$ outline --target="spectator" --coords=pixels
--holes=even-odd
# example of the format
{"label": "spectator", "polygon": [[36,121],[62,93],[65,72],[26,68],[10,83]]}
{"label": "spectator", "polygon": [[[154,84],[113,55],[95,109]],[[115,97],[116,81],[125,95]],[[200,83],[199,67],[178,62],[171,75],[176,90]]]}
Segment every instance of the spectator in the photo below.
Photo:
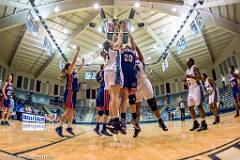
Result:
{"label": "spectator", "polygon": [[185,121],[185,105],[181,97],[181,100],[179,104],[180,111],[181,117],[181,121]]}

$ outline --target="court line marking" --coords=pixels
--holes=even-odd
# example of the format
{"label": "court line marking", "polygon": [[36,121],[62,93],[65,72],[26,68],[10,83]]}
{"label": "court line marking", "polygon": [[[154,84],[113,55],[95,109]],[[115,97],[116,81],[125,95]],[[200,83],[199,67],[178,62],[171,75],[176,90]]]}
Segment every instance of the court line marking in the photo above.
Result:
{"label": "court line marking", "polygon": [[239,143],[238,139],[239,141],[240,137],[239,137],[235,139],[222,145],[209,150],[201,152],[197,154],[196,154],[186,157],[178,159],[176,160],[185,160],[196,157],[197,156],[199,156],[213,151],[221,148],[232,143],[236,141],[238,141],[238,143]]}
{"label": "court line marking", "polygon": [[[213,160],[221,160],[221,159],[217,157],[217,154],[221,153],[233,147],[236,147],[237,148],[240,142],[239,140],[238,142],[236,142],[233,144],[227,147],[220,150],[209,155],[207,156]],[[238,149],[240,149],[239,147]]]}
{"label": "court line marking", "polygon": [[12,154],[16,156],[17,156],[17,155],[26,153],[34,151],[48,147],[59,143],[67,140],[75,138],[79,136],[87,133],[93,130],[91,129],[92,130],[88,130],[86,131],[81,133],[74,136],[59,140],[45,145],[37,147],[23,151],[18,152],[14,153]]}

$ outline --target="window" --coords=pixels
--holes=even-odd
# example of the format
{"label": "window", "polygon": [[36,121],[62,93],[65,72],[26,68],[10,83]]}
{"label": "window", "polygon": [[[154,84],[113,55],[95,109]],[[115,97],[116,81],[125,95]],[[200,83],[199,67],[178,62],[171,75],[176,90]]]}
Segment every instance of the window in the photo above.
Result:
{"label": "window", "polygon": [[17,84],[17,88],[21,88],[22,84],[22,81],[23,77],[22,76],[18,76]]}
{"label": "window", "polygon": [[29,78],[24,77],[23,89],[27,90],[28,88]]}
{"label": "window", "polygon": [[91,90],[89,89],[87,89],[86,92],[86,99],[90,99],[90,94]]}
{"label": "window", "polygon": [[60,96],[64,96],[64,86],[60,86]]}
{"label": "window", "polygon": [[230,57],[228,57],[227,60],[228,67],[232,66],[233,65]]}
{"label": "window", "polygon": [[159,95],[159,86],[155,86],[155,91],[156,95]]}
{"label": "window", "polygon": [[3,68],[2,75],[2,80],[4,80],[5,82],[6,74],[6,68]]}
{"label": "window", "polygon": [[224,65],[220,64],[219,65],[220,74],[224,76],[225,74],[224,73],[223,66]]}
{"label": "window", "polygon": [[50,95],[52,95],[52,91],[53,89],[52,84],[49,84],[48,93]]}
{"label": "window", "polygon": [[223,63],[223,67],[225,75],[229,73],[229,68],[228,70],[227,62],[225,60]]}
{"label": "window", "polygon": [[165,90],[164,85],[163,83],[161,86],[160,84],[161,94],[164,95],[165,94]]}
{"label": "window", "polygon": [[1,78],[2,72],[2,68],[3,68],[0,64],[0,80]]}
{"label": "window", "polygon": [[92,91],[92,99],[95,99],[96,97],[96,90],[94,88]]}
{"label": "window", "polygon": [[171,88],[173,93],[176,93],[176,83],[172,83]]}
{"label": "window", "polygon": [[36,87],[36,91],[39,92],[41,91],[41,81],[38,81],[37,79]]}
{"label": "window", "polygon": [[42,93],[45,94],[47,93],[47,84],[46,83],[42,83]]}
{"label": "window", "polygon": [[31,79],[30,82],[30,90],[34,90],[35,82],[35,80]]}
{"label": "window", "polygon": [[54,95],[58,95],[58,85],[54,85]]}
{"label": "window", "polygon": [[213,80],[216,81],[217,79],[216,73],[214,69],[212,71]]}
{"label": "window", "polygon": [[237,61],[235,56],[232,56],[232,64],[236,67],[234,68],[238,68],[238,66]]}
{"label": "window", "polygon": [[183,83],[181,82],[176,83],[178,84],[178,92],[182,91],[183,89]]}
{"label": "window", "polygon": [[171,93],[170,84],[171,83],[166,83],[166,91],[167,93]]}

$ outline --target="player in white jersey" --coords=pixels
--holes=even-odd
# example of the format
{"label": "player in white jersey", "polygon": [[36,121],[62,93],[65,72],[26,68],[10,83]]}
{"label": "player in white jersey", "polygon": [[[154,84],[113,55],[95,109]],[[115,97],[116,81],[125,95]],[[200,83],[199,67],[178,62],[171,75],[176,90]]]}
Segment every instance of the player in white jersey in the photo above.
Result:
{"label": "player in white jersey", "polygon": [[118,35],[118,36],[115,34],[112,41],[108,41],[108,40],[103,43],[103,47],[105,51],[106,59],[106,65],[104,71],[105,89],[109,90],[110,94],[110,114],[113,121],[111,124],[112,129],[108,127],[108,128],[113,134],[117,134],[119,132],[123,133],[121,134],[126,134],[126,132],[121,128],[120,123],[118,112],[119,98],[120,90],[122,87],[123,83],[123,79],[121,67],[121,58],[120,49],[122,46],[123,28],[125,27],[121,24],[119,24],[120,31]]}
{"label": "player in white jersey", "polygon": [[[139,121],[140,117],[140,106],[142,101],[146,100],[153,113],[154,113],[157,119],[158,119],[159,127],[161,127],[163,131],[168,131],[168,129],[164,123],[164,122],[161,117],[159,109],[158,109],[156,101],[151,83],[150,83],[145,72],[145,67],[144,58],[139,48],[136,45],[136,50],[138,54],[138,60],[136,61],[137,75],[137,88],[136,97],[138,121]],[[137,137],[141,130],[139,130],[135,129],[133,137]]]}
{"label": "player in white jersey", "polygon": [[214,125],[220,122],[220,118],[219,117],[217,104],[218,96],[217,90],[215,82],[204,73],[202,73],[202,76],[205,88],[207,90],[208,94],[209,102],[209,106],[212,113],[214,114],[215,118],[214,122],[213,123]]}
{"label": "player in white jersey", "polygon": [[[201,74],[198,67],[196,66],[193,58],[188,58],[186,62],[187,68],[186,74],[184,80],[184,85],[188,87],[188,105],[191,116],[193,120],[193,127],[189,130],[192,131],[198,129],[197,131],[207,130],[207,125],[205,119],[206,115],[204,109],[202,105],[203,99],[203,93],[200,82],[202,79]],[[196,113],[194,109],[195,106],[197,106],[200,113],[201,119],[201,126],[199,129],[199,122],[198,124]]]}

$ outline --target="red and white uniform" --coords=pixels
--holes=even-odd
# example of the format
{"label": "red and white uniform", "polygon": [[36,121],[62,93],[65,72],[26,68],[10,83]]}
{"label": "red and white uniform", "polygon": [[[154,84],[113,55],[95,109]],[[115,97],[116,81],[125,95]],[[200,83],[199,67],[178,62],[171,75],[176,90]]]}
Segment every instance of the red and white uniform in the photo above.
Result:
{"label": "red and white uniform", "polygon": [[[188,96],[187,103],[188,101],[188,106],[193,106],[202,104],[203,98],[203,93],[200,82],[195,80],[196,79],[188,78],[187,77],[188,91]],[[187,69],[186,73],[187,75],[196,76],[195,72],[194,71],[194,67],[197,67],[194,65],[189,69]]]}
{"label": "red and white uniform", "polygon": [[138,102],[142,102],[143,100],[147,100],[153,98],[154,96],[154,94],[152,86],[150,82],[147,77],[146,73],[145,72],[144,65],[141,61],[137,60],[136,62],[137,74],[137,83],[136,100],[137,104]]}
{"label": "red and white uniform", "polygon": [[204,83],[204,85],[209,94],[209,104],[216,103],[217,101],[217,97],[218,99],[217,95],[217,91],[216,86],[209,83],[209,79],[208,77]]}

